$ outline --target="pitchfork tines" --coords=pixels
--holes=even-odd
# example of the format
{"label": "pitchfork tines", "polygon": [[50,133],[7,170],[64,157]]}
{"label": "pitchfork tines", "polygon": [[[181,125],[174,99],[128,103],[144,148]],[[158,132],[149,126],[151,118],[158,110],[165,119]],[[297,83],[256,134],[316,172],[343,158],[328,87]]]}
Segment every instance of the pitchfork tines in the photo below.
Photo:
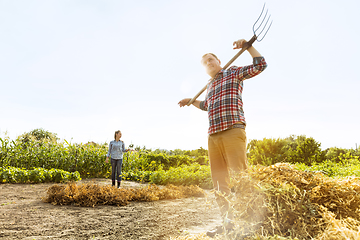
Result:
{"label": "pitchfork tines", "polygon": [[[262,41],[263,39],[266,35],[270,28],[272,24],[272,19],[269,25],[268,24],[271,17],[271,13],[268,17],[268,8],[266,11],[265,15],[262,17],[265,7],[265,2],[259,17],[256,21],[253,26],[253,32],[255,37],[258,42]],[[262,27],[261,31],[259,33],[259,29]],[[260,24],[257,25],[258,21],[259,22]],[[262,19],[261,22],[258,20]],[[263,25],[264,21],[266,23]],[[267,30],[264,32],[265,28]],[[256,30],[255,28],[256,26]]]}
{"label": "pitchfork tines", "polygon": [[[260,15],[256,21],[253,26],[253,31],[254,35],[253,36],[249,41],[245,43],[240,51],[221,69],[226,69],[245,51],[250,47],[251,47],[253,43],[257,40],[259,42],[263,40],[270,28],[272,24],[272,20],[269,25],[268,25],[271,15],[267,16],[268,14],[268,10],[266,10],[266,12],[264,16],[263,15],[265,7],[265,3],[262,10],[262,11]],[[191,99],[187,104],[188,106],[192,104],[207,88],[208,85],[205,85],[202,90]],[[212,81],[216,78],[213,78],[208,81]]]}

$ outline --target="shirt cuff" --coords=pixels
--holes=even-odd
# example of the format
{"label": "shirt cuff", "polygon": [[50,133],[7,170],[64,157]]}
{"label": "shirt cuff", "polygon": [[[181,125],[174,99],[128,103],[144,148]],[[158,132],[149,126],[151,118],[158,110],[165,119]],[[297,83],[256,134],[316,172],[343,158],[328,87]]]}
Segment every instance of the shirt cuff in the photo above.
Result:
{"label": "shirt cuff", "polygon": [[205,105],[205,101],[201,101],[200,104],[200,106],[199,106],[201,110],[206,111],[208,110],[203,106]]}
{"label": "shirt cuff", "polygon": [[253,60],[253,64],[256,65],[260,63],[264,58],[265,57],[260,56],[262,57],[254,57]]}

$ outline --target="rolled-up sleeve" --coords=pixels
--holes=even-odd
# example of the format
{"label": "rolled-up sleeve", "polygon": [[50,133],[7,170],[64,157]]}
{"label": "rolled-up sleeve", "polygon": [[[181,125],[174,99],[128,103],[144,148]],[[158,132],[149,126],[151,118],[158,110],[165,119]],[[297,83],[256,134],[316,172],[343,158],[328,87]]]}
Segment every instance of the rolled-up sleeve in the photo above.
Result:
{"label": "rolled-up sleeve", "polygon": [[123,141],[122,143],[122,152],[126,152],[125,147],[125,143]]}
{"label": "rolled-up sleeve", "polygon": [[204,111],[207,111],[208,110],[207,101],[201,101],[200,104],[200,109]]}
{"label": "rolled-up sleeve", "polygon": [[110,142],[109,147],[108,154],[107,152],[106,157],[109,157],[111,153],[112,142]]}
{"label": "rolled-up sleeve", "polygon": [[253,59],[253,64],[256,69],[257,67],[257,69],[262,71],[266,69],[267,65],[267,64],[264,57],[256,57],[254,58]]}
{"label": "rolled-up sleeve", "polygon": [[267,64],[264,58],[265,57],[257,57],[253,58],[253,64],[251,65],[246,66],[242,67],[237,67],[239,68],[235,69],[235,75],[238,80],[243,80],[251,78],[259,74],[267,68]]}

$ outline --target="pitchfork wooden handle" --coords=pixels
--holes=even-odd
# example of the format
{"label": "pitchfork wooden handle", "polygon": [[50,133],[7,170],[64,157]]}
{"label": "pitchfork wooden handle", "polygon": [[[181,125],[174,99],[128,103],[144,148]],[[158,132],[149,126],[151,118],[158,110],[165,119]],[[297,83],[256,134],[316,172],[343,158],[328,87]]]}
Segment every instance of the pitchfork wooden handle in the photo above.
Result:
{"label": "pitchfork wooden handle", "polygon": [[[221,69],[223,70],[227,69],[242,53],[252,46],[252,45],[256,39],[257,38],[255,34],[249,41],[245,43],[242,49]],[[189,106],[207,89],[207,85],[206,85],[187,103],[187,106]],[[215,79],[210,79],[209,82],[210,83]]]}

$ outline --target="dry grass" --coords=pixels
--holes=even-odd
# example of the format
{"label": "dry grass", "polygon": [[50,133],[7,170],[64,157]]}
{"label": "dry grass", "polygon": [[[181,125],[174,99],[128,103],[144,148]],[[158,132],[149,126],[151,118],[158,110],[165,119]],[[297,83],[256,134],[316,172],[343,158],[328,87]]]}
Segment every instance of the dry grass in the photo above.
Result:
{"label": "dry grass", "polygon": [[201,233],[203,234],[200,234],[192,236],[186,236],[176,237],[172,238],[171,236],[170,240],[213,240],[213,238],[207,237],[205,233]]}
{"label": "dry grass", "polygon": [[[242,180],[245,178],[250,179],[248,183],[248,188],[253,188],[253,192],[247,195],[251,202],[256,199],[260,199],[250,207],[259,211],[248,211],[254,215],[244,215],[238,214],[238,219],[247,219],[254,223],[258,223],[257,228],[250,228],[258,235],[264,237],[276,235],[287,237],[303,239],[330,239],[329,236],[333,239],[359,239],[353,236],[358,236],[360,223],[360,183],[359,179],[352,177],[337,179],[327,177],[320,173],[299,171],[292,168],[291,165],[283,163],[268,167],[260,167],[256,170],[250,172],[250,176],[246,175],[241,175],[236,178],[234,183],[237,188],[237,199],[241,199],[241,192]],[[239,206],[235,199],[234,208],[237,213],[244,210],[243,206]]]}
{"label": "dry grass", "polygon": [[[236,217],[236,229],[231,235],[218,237],[218,239],[293,239],[335,240],[353,240],[360,239],[360,182],[358,178],[352,177],[337,179],[330,178],[320,173],[299,171],[294,169],[290,164],[281,163],[269,167],[259,166],[250,169],[248,174],[243,173],[233,178],[232,184],[235,189],[234,197],[227,199],[231,204]],[[183,236],[173,239],[177,240],[194,239],[210,239],[203,234],[190,238]]]}
{"label": "dry grass", "polygon": [[96,184],[90,183],[79,185],[75,183],[69,183],[65,185],[53,185],[48,189],[46,197],[43,198],[43,201],[55,205],[74,205],[79,206],[94,207],[97,205],[108,205],[125,206],[131,201],[154,201],[166,199],[175,199],[196,196],[204,196],[204,191],[200,188],[196,186],[177,186],[169,185],[163,188],[160,188],[154,184],[144,188],[128,189],[119,188],[119,189],[109,186],[103,186]]}

